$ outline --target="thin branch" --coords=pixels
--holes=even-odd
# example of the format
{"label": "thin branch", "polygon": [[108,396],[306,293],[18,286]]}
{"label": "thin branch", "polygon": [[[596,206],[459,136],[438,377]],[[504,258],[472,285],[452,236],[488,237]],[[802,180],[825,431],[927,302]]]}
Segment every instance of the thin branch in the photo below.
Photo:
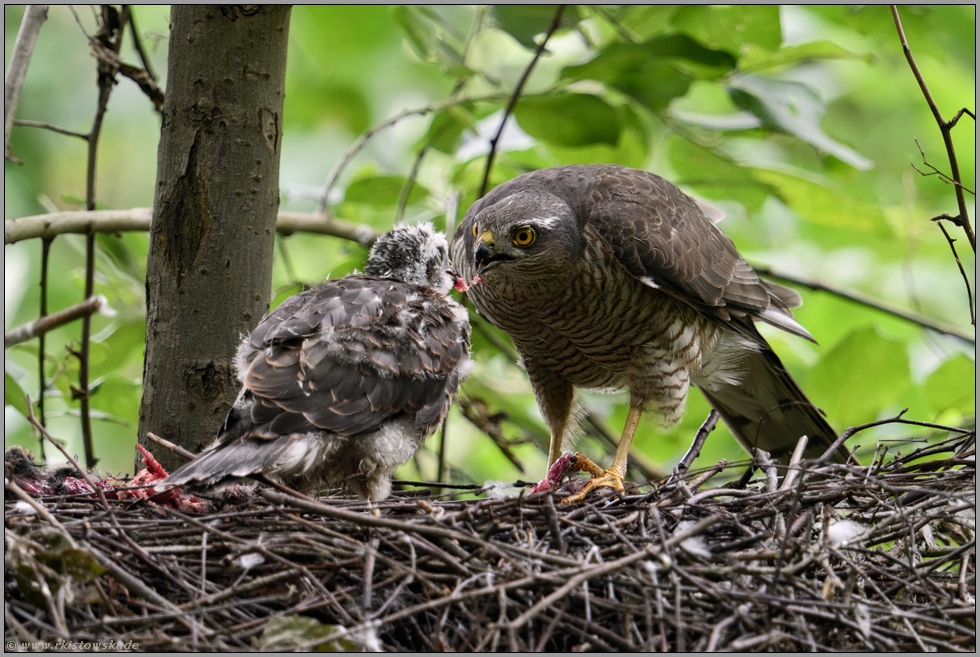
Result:
{"label": "thin branch", "polygon": [[565,5],[558,5],[552,22],[542,41],[538,46],[531,61],[524,71],[511,96],[502,118],[497,134],[491,141],[491,148],[488,154],[485,172],[478,197],[482,197],[486,193],[497,147],[506,125],[507,120],[512,113],[521,95],[523,88],[544,50],[547,43],[559,26]]}
{"label": "thin branch", "polygon": [[164,92],[160,89],[155,80],[145,69],[124,63],[118,53],[93,40],[90,45],[93,56],[99,61],[99,65],[111,72],[120,74],[136,83],[144,93],[154,104],[157,109],[161,109],[164,101]]}
{"label": "thin branch", "polygon": [[766,267],[753,267],[760,275],[780,281],[803,286],[813,290],[826,292],[842,298],[879,311],[939,333],[957,338],[972,345],[976,342],[975,338],[955,327],[943,324],[928,318],[889,306],[860,294],[837,289],[820,282],[788,275],[776,272]]}
{"label": "thin branch", "polygon": [[975,121],[976,119],[975,114],[967,108],[961,108],[957,113],[951,120],[946,123],[951,127],[955,127],[961,117],[965,114]]}
{"label": "thin branch", "polygon": [[658,548],[648,544],[643,551],[631,554],[616,560],[585,568],[582,572],[570,578],[560,587],[530,608],[509,624],[510,628],[516,629],[521,627],[544,610],[555,604],[584,582],[619,570],[632,563],[646,559],[658,560],[674,546],[691,537],[699,535],[702,531],[719,522],[722,518],[717,515],[711,515],[704,518],[682,531],[678,531]]}
{"label": "thin branch", "polygon": [[158,436],[151,432],[147,432],[147,438],[152,441],[166,448],[172,452],[188,461],[193,460],[197,455],[182,447]]}
{"label": "thin branch", "polygon": [[954,240],[951,237],[940,220],[936,222],[947,241],[949,245],[960,272],[963,279],[968,296],[968,305],[971,319],[971,323],[975,328],[976,321],[973,295],[971,285],[967,274],[955,248]]}
{"label": "thin branch", "polygon": [[147,55],[143,47],[142,41],[135,20],[135,15],[130,8],[129,25],[133,41],[133,46],[139,56],[145,71],[149,78],[155,82],[158,78],[155,72],[150,59]]}
{"label": "thin branch", "polygon": [[[92,439],[90,408],[89,371],[91,328],[91,314],[82,314],[81,344],[77,354],[79,365],[78,379],[80,415],[83,445],[87,467],[93,468],[97,462]],[[91,298],[94,292],[95,254],[94,233],[90,233],[86,236],[85,299]]]}
{"label": "thin branch", "polygon": [[[932,176],[934,175],[940,178],[944,182],[951,185],[958,185],[970,194],[975,196],[975,192],[961,183],[954,180],[949,176],[927,161],[925,153],[917,138],[913,138],[922,158],[923,165],[931,169],[931,174],[920,170],[914,163],[911,167],[924,177]],[[944,214],[942,217],[954,223],[958,223],[958,218]]]}
{"label": "thin branch", "polygon": [[54,329],[65,325],[83,317],[90,316],[108,305],[105,296],[99,295],[89,298],[83,302],[51,315],[42,315],[37,319],[5,333],[4,338],[4,348],[25,342],[35,337],[40,337]]}
{"label": "thin branch", "polygon": [[9,141],[15,112],[30,60],[40,29],[47,17],[48,5],[28,5],[25,10],[24,15],[14,45],[5,79],[4,100],[5,107],[4,114],[4,144],[5,158],[9,148]]}
{"label": "thin branch", "polygon": [[502,94],[492,94],[484,96],[463,98],[451,98],[441,101],[435,102],[420,108],[405,110],[371,128],[360,136],[340,158],[328,176],[320,195],[314,214],[319,215],[322,222],[325,217],[330,220],[326,211],[329,196],[342,172],[355,156],[364,148],[368,141],[379,133],[395,125],[404,119],[413,116],[423,116],[442,109],[468,103],[489,102],[504,100],[509,97]]}
{"label": "thin branch", "polygon": [[[4,235],[5,245],[29,239],[50,239],[63,234],[115,233],[128,232],[147,232],[151,228],[152,208],[134,208],[126,210],[68,211],[22,217],[4,222]],[[367,246],[372,245],[379,233],[370,226],[335,218],[328,224],[324,222],[322,216],[310,213],[280,212],[277,219],[277,231],[284,236],[296,233],[308,233],[341,238]]]}
{"label": "thin branch", "polygon": [[364,246],[371,246],[380,234],[371,226],[334,218],[330,221],[328,225],[324,225],[323,216],[318,214],[291,212],[279,212],[277,220],[277,231],[285,236],[294,233],[309,233],[337,237],[356,242]]}
{"label": "thin branch", "polygon": [[949,160],[951,169],[951,177],[956,183],[954,187],[959,213],[956,223],[964,229],[972,248],[976,252],[975,234],[969,216],[965,198],[961,183],[961,177],[951,134],[952,127],[956,124],[962,112],[952,121],[946,123],[917,65],[907,40],[896,5],[890,5],[891,11],[905,57],[909,64],[910,68],[941,131]]}
{"label": "thin branch", "polygon": [[706,441],[707,437],[715,428],[720,417],[719,411],[712,409],[698,430],[690,448],[680,462],[675,470],[675,477],[683,477],[700,454],[700,451]]}
{"label": "thin branch", "polygon": [[75,137],[87,141],[90,136],[86,133],[81,133],[50,124],[36,121],[19,119],[14,119],[14,125],[25,127],[31,127],[49,130],[63,135]]}
{"label": "thin branch", "polygon": [[42,436],[52,443],[78,473],[81,478],[86,482],[96,495],[101,505],[111,518],[115,519],[107,499],[102,488],[96,482],[87,470],[83,469],[62,444],[51,435],[37,420],[33,412],[33,406],[29,395],[27,396],[28,406],[28,420]]}
{"label": "thin branch", "polygon": [[[86,175],[86,210],[94,211],[96,207],[96,188],[99,142],[109,99],[116,82],[115,77],[118,67],[108,60],[98,57],[97,80],[98,95],[97,106],[88,140]],[[79,402],[82,440],[86,459],[86,467],[93,468],[97,461],[93,443],[91,423],[89,377],[91,330],[91,315],[82,315],[81,343],[77,355],[79,362],[78,385],[80,393]],[[129,15],[129,5],[123,5],[119,14],[111,5],[103,5],[99,33],[88,41],[94,50],[100,49],[107,50],[103,43],[107,43],[113,52],[118,55]],[[86,256],[84,298],[91,298],[94,293],[95,263],[95,234],[90,232],[86,237]]]}
{"label": "thin branch", "polygon": [[[43,319],[48,313],[48,279],[50,248],[52,243],[52,239],[46,239],[42,241],[40,283],[39,316]],[[39,336],[38,353],[38,363],[39,385],[38,408],[39,420],[42,426],[46,426],[45,409],[45,395],[47,384],[44,367],[46,350],[45,345],[45,334],[41,332]],[[44,441],[39,441],[42,459],[46,460]]]}
{"label": "thin branch", "polygon": [[410,193],[412,189],[416,184],[416,180],[423,161],[429,149],[429,145],[423,145],[417,153],[411,170],[400,190],[396,205],[397,209],[394,223],[399,223],[403,220]]}

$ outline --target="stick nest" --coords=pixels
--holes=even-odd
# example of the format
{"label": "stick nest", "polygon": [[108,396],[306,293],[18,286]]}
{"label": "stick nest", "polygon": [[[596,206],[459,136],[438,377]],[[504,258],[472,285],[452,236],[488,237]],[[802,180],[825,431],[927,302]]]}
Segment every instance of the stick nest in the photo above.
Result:
{"label": "stick nest", "polygon": [[584,504],[561,506],[552,492],[506,498],[456,500],[420,490],[394,493],[376,519],[361,504],[340,498],[310,502],[265,489],[251,500],[199,516],[144,502],[106,502],[89,495],[28,497],[8,482],[5,503],[5,637],[7,648],[108,647],[147,650],[331,650],[580,651],[703,650],[975,651],[975,433],[870,466],[827,464],[777,479],[775,466],[764,467],[742,488],[730,482],[711,489],[704,484],[719,472],[736,478],[745,468],[720,465],[621,499],[593,495]]}

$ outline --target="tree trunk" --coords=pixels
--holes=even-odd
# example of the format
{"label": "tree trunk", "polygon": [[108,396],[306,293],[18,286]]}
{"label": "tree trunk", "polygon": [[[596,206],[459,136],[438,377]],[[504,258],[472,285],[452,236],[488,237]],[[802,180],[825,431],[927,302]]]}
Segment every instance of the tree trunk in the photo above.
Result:
{"label": "tree trunk", "polygon": [[[173,5],[168,68],[146,284],[147,328],[139,433],[143,445],[149,430],[195,452],[212,441],[239,388],[232,361],[242,335],[250,332],[268,309],[277,209],[289,6],[225,6]],[[161,463],[170,470],[182,460],[154,448]]]}

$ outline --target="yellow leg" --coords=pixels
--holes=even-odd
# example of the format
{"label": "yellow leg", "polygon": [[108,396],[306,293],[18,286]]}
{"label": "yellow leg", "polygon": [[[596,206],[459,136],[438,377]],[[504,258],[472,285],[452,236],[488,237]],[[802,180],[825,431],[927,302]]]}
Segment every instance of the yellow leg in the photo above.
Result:
{"label": "yellow leg", "polygon": [[560,428],[557,432],[552,431],[550,435],[549,452],[549,458],[548,463],[549,467],[555,463],[561,455],[562,451],[562,436],[563,432]]}
{"label": "yellow leg", "polygon": [[612,465],[604,471],[583,455],[577,455],[574,469],[580,471],[587,471],[594,475],[579,492],[562,500],[562,504],[569,504],[581,502],[591,492],[599,487],[609,487],[621,492],[624,488],[623,479],[625,475],[630,447],[642,413],[642,406],[635,406],[631,405],[624,430],[616,450]]}

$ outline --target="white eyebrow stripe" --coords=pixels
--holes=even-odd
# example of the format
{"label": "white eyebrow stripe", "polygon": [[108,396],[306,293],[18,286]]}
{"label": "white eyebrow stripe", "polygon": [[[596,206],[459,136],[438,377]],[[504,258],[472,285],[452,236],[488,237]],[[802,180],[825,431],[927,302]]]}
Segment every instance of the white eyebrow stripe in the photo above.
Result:
{"label": "white eyebrow stripe", "polygon": [[528,222],[533,226],[541,227],[547,229],[551,229],[562,220],[558,217],[546,217],[544,218],[535,218],[532,222]]}

